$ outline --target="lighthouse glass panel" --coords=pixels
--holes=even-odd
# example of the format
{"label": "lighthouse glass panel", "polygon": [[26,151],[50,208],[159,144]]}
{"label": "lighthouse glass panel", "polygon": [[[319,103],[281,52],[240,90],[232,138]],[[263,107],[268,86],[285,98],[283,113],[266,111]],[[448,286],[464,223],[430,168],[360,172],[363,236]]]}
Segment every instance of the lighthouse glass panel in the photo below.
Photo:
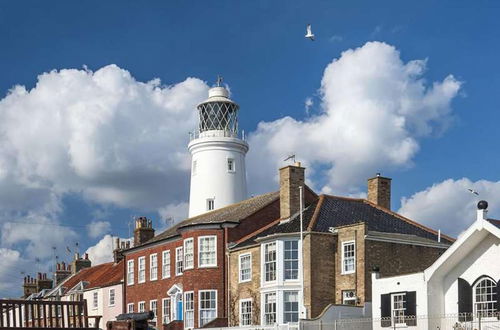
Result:
{"label": "lighthouse glass panel", "polygon": [[209,102],[201,104],[198,108],[199,110],[200,121],[199,128],[201,132],[212,130],[222,130],[227,132],[231,135],[237,135],[237,111],[238,107],[236,104],[228,102]]}

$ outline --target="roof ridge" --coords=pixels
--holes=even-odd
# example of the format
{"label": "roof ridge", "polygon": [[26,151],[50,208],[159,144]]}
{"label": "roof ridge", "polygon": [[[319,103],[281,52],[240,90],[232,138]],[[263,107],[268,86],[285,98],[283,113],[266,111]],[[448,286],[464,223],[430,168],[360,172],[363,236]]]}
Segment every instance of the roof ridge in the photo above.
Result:
{"label": "roof ridge", "polygon": [[[363,199],[363,202],[384,212],[392,215],[408,223],[424,230],[433,234],[438,235],[437,231],[433,229],[423,225],[415,221],[405,217],[396,212],[389,209],[387,209],[376,204],[366,199]],[[452,242],[456,240],[456,239],[449,236],[441,233],[440,235],[446,239],[450,240]]]}
{"label": "roof ridge", "polygon": [[235,242],[235,246],[257,235],[267,229],[280,222],[281,220],[281,218],[279,218],[258,229],[244,236],[237,241]]}
{"label": "roof ridge", "polygon": [[311,220],[307,228],[307,231],[311,231],[314,226],[316,223],[319,216],[319,213],[324,201],[326,195],[322,194],[319,197],[319,199],[316,205],[316,207]]}
{"label": "roof ridge", "polygon": [[348,197],[335,195],[325,194],[320,194],[328,198],[334,198],[344,200],[355,201],[362,202],[366,200],[367,199],[361,198]]}

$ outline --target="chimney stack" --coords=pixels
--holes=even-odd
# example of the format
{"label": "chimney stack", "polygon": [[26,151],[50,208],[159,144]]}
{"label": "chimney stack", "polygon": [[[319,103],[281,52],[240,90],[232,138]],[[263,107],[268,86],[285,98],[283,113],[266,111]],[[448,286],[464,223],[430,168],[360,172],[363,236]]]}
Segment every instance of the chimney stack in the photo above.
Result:
{"label": "chimney stack", "polygon": [[295,164],[284,167],[279,170],[280,178],[280,219],[287,219],[299,212],[300,208],[299,201],[300,203],[300,195],[299,188],[300,186],[304,187],[305,174],[305,168],[301,166],[301,162],[296,162]]}
{"label": "chimney stack", "polygon": [[37,292],[37,286],[34,279],[28,275],[24,277],[23,290],[23,298],[26,298],[32,294]]}
{"label": "chimney stack", "polygon": [[54,279],[54,287],[58,285],[63,281],[69,276],[71,275],[71,271],[69,265],[67,265],[64,261],[60,263],[57,263],[56,270],[53,275]]}
{"label": "chimney stack", "polygon": [[368,191],[367,195],[368,195],[367,199],[371,202],[389,210],[391,209],[391,178],[382,177],[378,172],[375,177],[368,179]]}
{"label": "chimney stack", "polygon": [[155,230],[152,227],[152,221],[150,220],[145,217],[138,217],[135,219],[134,242],[134,246],[138,246],[145,243],[147,241],[154,237]]}
{"label": "chimney stack", "polygon": [[72,275],[77,273],[82,269],[86,268],[91,267],[91,262],[88,258],[88,254],[86,252],[83,259],[80,257],[79,253],[75,253],[75,258],[72,262],[72,263],[70,267]]}
{"label": "chimney stack", "polygon": [[124,257],[123,250],[125,250],[126,246],[125,242],[120,242],[120,238],[116,236],[115,240],[113,252],[114,262],[115,264],[121,261]]}

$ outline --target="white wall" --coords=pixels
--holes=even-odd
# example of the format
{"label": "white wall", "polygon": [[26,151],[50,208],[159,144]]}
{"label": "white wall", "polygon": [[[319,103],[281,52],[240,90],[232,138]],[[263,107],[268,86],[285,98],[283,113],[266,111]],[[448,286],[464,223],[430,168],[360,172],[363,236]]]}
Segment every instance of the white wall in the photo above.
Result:
{"label": "white wall", "polygon": [[[244,141],[237,138],[227,137],[220,137],[201,137],[192,141],[189,145],[189,149],[192,155],[192,161],[191,168],[193,172],[193,164],[196,160],[196,173],[191,173],[191,179],[189,209],[189,218],[208,211],[206,201],[209,197],[214,199],[216,209],[247,199],[245,155],[248,150],[248,144]],[[234,159],[235,171],[231,172],[227,170],[227,158]]]}

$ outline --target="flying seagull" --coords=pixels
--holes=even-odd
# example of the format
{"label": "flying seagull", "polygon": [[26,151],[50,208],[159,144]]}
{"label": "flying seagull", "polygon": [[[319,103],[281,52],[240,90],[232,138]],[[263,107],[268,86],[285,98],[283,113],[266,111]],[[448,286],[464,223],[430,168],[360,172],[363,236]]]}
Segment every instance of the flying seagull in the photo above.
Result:
{"label": "flying seagull", "polygon": [[479,195],[479,193],[478,192],[474,190],[469,188],[469,190],[468,188],[469,192],[473,193],[471,194]]}
{"label": "flying seagull", "polygon": [[307,38],[311,40],[312,41],[314,41],[314,34],[312,33],[311,24],[308,24],[306,28],[306,33],[305,38]]}

